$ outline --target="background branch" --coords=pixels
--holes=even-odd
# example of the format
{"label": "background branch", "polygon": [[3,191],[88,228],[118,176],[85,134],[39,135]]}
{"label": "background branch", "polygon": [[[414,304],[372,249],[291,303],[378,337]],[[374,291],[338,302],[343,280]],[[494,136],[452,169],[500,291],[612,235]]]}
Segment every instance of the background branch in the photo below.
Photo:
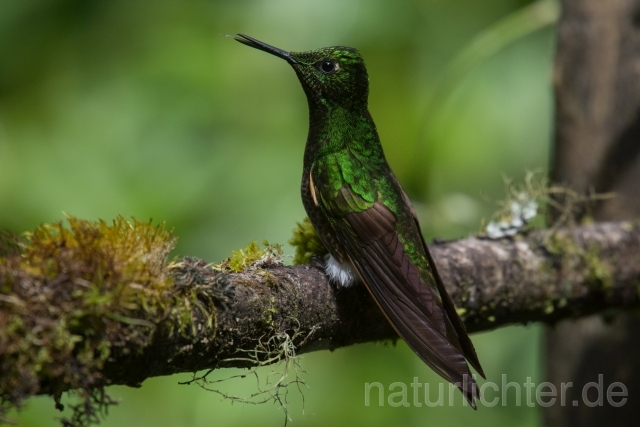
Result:
{"label": "background branch", "polygon": [[[601,201],[590,207],[590,212],[578,213],[577,219],[587,213],[597,221],[623,221],[640,217],[640,80],[638,64],[640,48],[638,33],[640,0],[601,1],[597,0],[563,0],[561,18],[558,24],[558,36],[554,75],[555,109],[555,138],[552,157],[551,181],[581,194],[613,192],[617,197]],[[575,388],[566,396],[569,402],[580,398],[578,390],[601,375],[611,381],[623,382],[627,387],[629,402],[637,402],[640,395],[640,338],[637,333],[640,326],[640,318],[630,313],[603,322],[599,317],[586,318],[579,321],[562,323],[546,333],[546,379],[556,385],[572,383]],[[546,427],[618,425],[633,426],[640,424],[640,412],[636,403],[621,407],[606,405],[592,408],[587,405],[554,405],[544,408]]]}

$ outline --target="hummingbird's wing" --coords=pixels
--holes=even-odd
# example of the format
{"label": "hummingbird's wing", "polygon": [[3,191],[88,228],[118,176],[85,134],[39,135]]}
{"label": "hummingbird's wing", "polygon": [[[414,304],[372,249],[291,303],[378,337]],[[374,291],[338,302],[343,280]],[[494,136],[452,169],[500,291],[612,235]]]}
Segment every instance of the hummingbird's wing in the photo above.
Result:
{"label": "hummingbird's wing", "polygon": [[456,330],[463,353],[465,358],[483,378],[486,378],[472,342],[461,319],[456,310],[452,300],[445,287],[442,279],[438,272],[436,265],[424,239],[416,213],[409,198],[401,187],[396,177],[392,174],[395,185],[400,188],[405,203],[409,208],[415,225],[417,229],[431,270],[436,282],[438,290],[442,300],[443,306],[451,321],[453,326]]}
{"label": "hummingbird's wing", "polygon": [[[378,197],[374,202],[366,201],[346,183],[337,193],[314,188],[312,176],[311,183],[313,197],[331,224],[344,250],[378,305],[399,334],[422,360],[441,376],[459,387],[471,405],[475,408],[474,398],[480,397],[478,390],[464,357],[484,376],[476,355],[462,323],[435,270],[435,266],[421,237],[415,237],[421,233],[409,206],[404,199],[396,200],[396,214]],[[401,236],[414,236],[413,239],[401,239]]]}

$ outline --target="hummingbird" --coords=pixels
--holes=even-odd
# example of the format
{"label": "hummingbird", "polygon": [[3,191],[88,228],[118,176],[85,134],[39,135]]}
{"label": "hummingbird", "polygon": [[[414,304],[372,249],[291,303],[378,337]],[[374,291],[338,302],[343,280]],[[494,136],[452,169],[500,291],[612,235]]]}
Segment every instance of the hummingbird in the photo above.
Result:
{"label": "hummingbird", "polygon": [[472,407],[476,408],[475,399],[480,397],[478,387],[466,361],[484,378],[485,376],[473,345],[438,272],[424,240],[414,208],[386,160],[374,122],[368,110],[369,79],[364,61],[357,49],[344,46],[333,46],[302,52],[287,52],[238,32],[234,37],[237,41],[285,60],[292,66],[307,97],[309,112],[309,130],[304,152],[301,191],[304,208],[321,241],[328,250],[325,269],[330,279],[339,286],[349,286],[356,282],[362,282],[392,326],[418,356],[438,374],[459,388]]}

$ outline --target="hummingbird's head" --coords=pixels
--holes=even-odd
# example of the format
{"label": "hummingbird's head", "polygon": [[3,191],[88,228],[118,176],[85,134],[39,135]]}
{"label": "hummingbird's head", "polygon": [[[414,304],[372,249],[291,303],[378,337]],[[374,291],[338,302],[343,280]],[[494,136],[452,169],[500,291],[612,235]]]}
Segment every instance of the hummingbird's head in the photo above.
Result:
{"label": "hummingbird's head", "polygon": [[286,60],[294,69],[311,104],[330,105],[338,105],[349,108],[362,107],[366,108],[368,95],[368,77],[363,58],[356,49],[350,47],[338,46],[327,47],[304,52],[287,52],[264,43],[243,34],[237,34],[235,38],[239,42],[274,55]]}

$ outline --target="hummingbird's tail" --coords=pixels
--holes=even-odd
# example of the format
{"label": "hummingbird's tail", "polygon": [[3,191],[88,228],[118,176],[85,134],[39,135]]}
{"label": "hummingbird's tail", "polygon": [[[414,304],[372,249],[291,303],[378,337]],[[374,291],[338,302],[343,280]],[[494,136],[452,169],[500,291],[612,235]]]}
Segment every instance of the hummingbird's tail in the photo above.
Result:
{"label": "hummingbird's tail", "polygon": [[[475,350],[453,305],[441,282],[425,245],[424,251],[428,257],[429,265],[420,266],[413,262],[396,229],[397,216],[381,202],[374,202],[372,207],[367,210],[347,214],[341,222],[335,221],[338,237],[345,247],[350,260],[381,310],[398,333],[424,362],[440,375],[460,388],[472,407],[476,408],[475,399],[479,397],[479,390],[465,359],[478,368],[478,372],[483,375]],[[357,244],[345,238],[347,233],[360,239]]]}

